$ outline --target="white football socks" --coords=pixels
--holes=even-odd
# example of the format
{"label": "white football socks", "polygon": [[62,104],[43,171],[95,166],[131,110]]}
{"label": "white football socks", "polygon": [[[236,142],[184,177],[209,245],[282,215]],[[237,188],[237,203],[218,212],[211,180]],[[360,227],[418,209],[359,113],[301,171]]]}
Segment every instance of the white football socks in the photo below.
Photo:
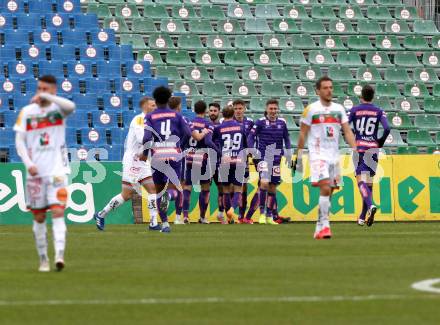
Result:
{"label": "white football socks", "polygon": [[64,254],[66,242],[66,234],[67,230],[65,222],[64,217],[61,217],[57,218],[52,218],[52,225],[54,246],[55,252],[55,259],[62,259],[64,258]]}
{"label": "white football socks", "polygon": [[39,223],[34,220],[33,223],[33,231],[36,244],[37,251],[40,259],[40,261],[46,261],[48,260],[47,249],[47,231],[46,222]]}
{"label": "white football socks", "polygon": [[158,214],[156,201],[157,199],[157,195],[155,194],[148,194],[148,206],[150,217],[150,225],[154,227],[155,226],[158,224],[157,219],[157,214]]}
{"label": "white football socks", "polygon": [[322,227],[323,228],[331,227],[330,226],[329,215],[330,201],[330,197],[328,196],[320,196],[319,199],[319,205]]}
{"label": "white football socks", "polygon": [[118,194],[110,200],[108,204],[104,207],[104,209],[99,212],[98,213],[99,217],[105,218],[110,211],[114,210],[124,203],[125,201],[121,194]]}

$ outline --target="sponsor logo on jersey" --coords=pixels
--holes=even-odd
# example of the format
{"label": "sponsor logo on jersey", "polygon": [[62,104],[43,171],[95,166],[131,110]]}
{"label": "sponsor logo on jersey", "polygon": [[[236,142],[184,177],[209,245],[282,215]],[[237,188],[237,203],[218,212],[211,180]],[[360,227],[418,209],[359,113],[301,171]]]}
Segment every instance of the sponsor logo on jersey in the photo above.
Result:
{"label": "sponsor logo on jersey", "polygon": [[47,132],[45,132],[40,135],[40,145],[42,146],[46,146],[48,145],[50,140],[49,135]]}

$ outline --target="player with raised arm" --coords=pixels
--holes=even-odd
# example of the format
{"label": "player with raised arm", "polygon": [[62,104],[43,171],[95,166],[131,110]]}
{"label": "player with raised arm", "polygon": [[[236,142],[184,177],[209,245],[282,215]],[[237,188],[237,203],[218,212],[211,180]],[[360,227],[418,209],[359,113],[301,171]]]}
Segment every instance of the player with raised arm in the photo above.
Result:
{"label": "player with raised arm", "polygon": [[213,137],[215,142],[221,150],[221,154],[218,167],[219,181],[222,185],[223,191],[223,202],[227,217],[229,223],[234,223],[235,217],[234,210],[243,204],[242,198],[243,184],[245,181],[245,175],[247,163],[247,144],[245,126],[234,119],[234,107],[228,106],[221,111],[224,119],[222,123],[215,127]]}
{"label": "player with raised arm", "polygon": [[[234,114],[234,119],[242,125],[243,125],[245,132],[245,136],[247,137],[254,125],[254,121],[251,119],[245,116],[246,110],[246,103],[242,100],[238,99],[233,102]],[[249,165],[247,157],[246,160],[246,164],[245,177],[243,185],[242,194],[242,202],[239,209],[239,217],[238,222],[240,223],[244,222],[245,215],[247,208],[248,185],[249,173]]]}
{"label": "player with raised arm", "polygon": [[132,198],[133,192],[136,191],[141,195],[141,190],[140,186],[144,187],[148,194],[148,206],[150,217],[150,223],[149,228],[152,230],[160,230],[157,220],[157,212],[155,187],[153,183],[151,165],[148,159],[144,161],[140,157],[143,151],[144,121],[146,114],[152,112],[156,107],[154,99],[149,97],[145,97],[140,100],[139,106],[142,112],[134,117],[131,122],[125,142],[125,150],[122,163],[123,167],[122,184],[122,191],[117,195],[112,198],[102,210],[94,214],[98,230],[103,231],[105,226],[105,219],[108,214],[119,207],[124,203]]}
{"label": "player with raised arm", "polygon": [[[374,89],[369,85],[365,85],[362,90],[361,99],[361,104],[352,108],[349,115],[349,123],[352,124],[356,140],[357,150],[354,161],[355,165],[355,172],[358,184],[359,190],[363,200],[362,211],[358,219],[358,224],[362,226],[366,223],[368,227],[374,224],[374,218],[377,208],[372,201],[373,179],[376,173],[376,169],[378,161],[379,148],[383,147],[384,143],[390,132],[390,128],[384,111],[372,104],[375,93]],[[384,130],[380,138],[378,134],[380,123]]]}
{"label": "player with raised arm", "polygon": [[329,212],[331,196],[335,188],[340,187],[340,164],[339,139],[341,128],[343,131],[347,142],[354,151],[356,148],[356,143],[352,132],[348,122],[348,118],[343,106],[332,101],[333,95],[333,80],[326,76],[322,76],[316,83],[316,90],[319,100],[308,105],[302,114],[300,132],[298,143],[298,154],[294,169],[298,172],[302,173],[302,152],[307,138],[308,143],[309,159],[312,185],[320,188],[318,219],[314,235],[314,239],[328,239],[332,236],[330,228]]}
{"label": "player with raised arm", "polygon": [[66,125],[64,119],[75,111],[75,104],[70,100],[57,96],[57,82],[55,76],[45,75],[38,79],[37,93],[32,99],[30,104],[22,108],[14,127],[16,134],[16,149],[27,170],[26,185],[26,203],[33,215],[33,231],[40,263],[39,272],[50,272],[50,266],[47,248],[47,237],[46,214],[49,210],[52,214],[52,225],[55,255],[55,267],[60,272],[65,266],[64,258],[66,239],[66,226],[64,218],[64,213],[68,195],[67,188],[70,171],[65,140]]}
{"label": "player with raised arm", "polygon": [[[290,165],[292,155],[290,138],[288,133],[286,121],[282,118],[278,118],[279,110],[279,102],[275,99],[269,99],[266,104],[266,112],[265,116],[256,121],[248,137],[248,145],[252,148],[255,146],[258,151],[261,158],[254,159],[259,173],[259,198],[260,214],[259,223],[264,224],[279,225],[274,221],[272,213],[275,207],[277,187],[281,181],[280,166],[283,154],[286,157],[288,165]],[[253,223],[251,218],[246,218],[245,223]]]}

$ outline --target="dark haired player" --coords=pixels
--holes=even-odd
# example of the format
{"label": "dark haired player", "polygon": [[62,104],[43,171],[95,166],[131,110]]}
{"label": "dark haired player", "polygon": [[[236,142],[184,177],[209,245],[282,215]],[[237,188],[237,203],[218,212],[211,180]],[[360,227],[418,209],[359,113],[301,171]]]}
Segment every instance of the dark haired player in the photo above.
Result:
{"label": "dark haired player", "polygon": [[[361,99],[361,104],[352,108],[349,117],[349,123],[352,123],[356,140],[357,150],[354,161],[356,169],[356,176],[360,193],[362,197],[363,201],[362,211],[358,219],[358,224],[363,226],[366,222],[367,226],[372,226],[377,208],[372,201],[373,179],[375,175],[378,161],[378,154],[379,148],[383,147],[384,143],[390,132],[390,128],[385,113],[379,108],[372,104],[375,93],[374,89],[369,85],[365,85],[362,90]],[[378,136],[379,126],[381,124],[384,130],[381,137]]]}
{"label": "dark haired player", "polygon": [[213,102],[208,105],[208,112],[209,118],[212,124],[215,126],[220,124],[220,113],[221,109],[220,104]]}

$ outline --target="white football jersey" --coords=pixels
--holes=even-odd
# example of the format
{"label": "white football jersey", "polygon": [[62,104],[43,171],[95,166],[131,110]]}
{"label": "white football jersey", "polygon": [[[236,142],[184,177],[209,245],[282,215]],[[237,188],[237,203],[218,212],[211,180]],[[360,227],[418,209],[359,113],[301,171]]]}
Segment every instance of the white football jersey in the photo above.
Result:
{"label": "white football jersey", "polygon": [[68,160],[67,151],[65,140],[66,127],[65,122],[65,117],[57,104],[53,103],[46,107],[42,108],[36,102],[23,107],[14,126],[14,131],[25,133],[25,143],[30,158],[37,168],[39,177],[52,176],[61,176],[70,173],[70,168]]}
{"label": "white football jersey", "polygon": [[123,160],[123,164],[132,164],[133,160],[137,160],[136,156],[143,152],[144,123],[145,113],[137,114],[133,119],[130,124],[130,128],[125,141],[125,150]]}
{"label": "white football jersey", "polygon": [[335,162],[339,161],[339,141],[341,126],[344,123],[348,123],[348,118],[344,108],[342,105],[332,102],[330,106],[324,106],[319,100],[306,107],[301,118],[301,122],[311,127],[307,139],[310,160],[322,160],[331,162]]}

